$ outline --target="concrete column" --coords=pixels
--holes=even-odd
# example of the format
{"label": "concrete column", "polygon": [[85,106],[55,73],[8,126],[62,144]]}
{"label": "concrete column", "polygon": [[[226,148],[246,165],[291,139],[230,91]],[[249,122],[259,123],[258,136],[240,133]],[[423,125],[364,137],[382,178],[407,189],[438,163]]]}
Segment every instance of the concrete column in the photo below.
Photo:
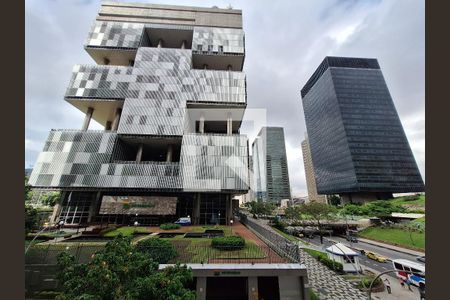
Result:
{"label": "concrete column", "polygon": [[89,126],[89,124],[91,120],[94,109],[91,107],[89,107],[86,113],[84,121],[82,128],[82,130],[87,130]]}
{"label": "concrete column", "polygon": [[232,195],[228,194],[227,196],[226,194],[226,225],[230,225],[230,221],[233,217],[232,206]]}
{"label": "concrete column", "polygon": [[232,69],[232,65],[228,65],[227,68],[228,71],[231,71]]}
{"label": "concrete column", "polygon": [[193,207],[192,220],[194,225],[199,225],[200,212],[200,208],[201,194],[199,193],[195,195],[194,200]]}
{"label": "concrete column", "polygon": [[117,131],[120,120],[121,114],[122,109],[121,108],[117,108],[115,114],[115,115],[111,128],[112,131]]}
{"label": "concrete column", "polygon": [[206,290],[207,278],[205,277],[197,277],[196,290],[197,298],[195,299],[200,300],[206,300]]}
{"label": "concrete column", "polygon": [[171,144],[169,144],[167,149],[166,162],[172,162],[173,152],[173,145]]}
{"label": "concrete column", "polygon": [[248,299],[251,300],[257,300],[259,299],[258,290],[258,282],[257,277],[248,277]]}
{"label": "concrete column", "polygon": [[101,193],[102,192],[98,191],[94,199],[95,200],[91,202],[89,209],[89,213],[87,222],[90,223],[91,223],[94,216],[95,216],[98,205],[101,200]]}
{"label": "concrete column", "polygon": [[201,114],[199,122],[199,131],[200,133],[204,133],[204,123],[205,119],[203,114]]}
{"label": "concrete column", "polygon": [[186,40],[183,40],[181,45],[181,49],[185,49],[186,45]]}
{"label": "concrete column", "polygon": [[129,64],[127,65],[131,66],[134,66],[134,60],[129,60]]}
{"label": "concrete column", "polygon": [[52,215],[50,219],[50,223],[56,223],[60,214],[62,208],[62,204],[66,195],[66,192],[64,191],[62,192],[61,193],[61,197],[59,202],[55,204]]}
{"label": "concrete column", "polygon": [[162,43],[163,43],[162,39],[159,39],[158,43],[157,48],[162,48]]}
{"label": "concrete column", "polygon": [[209,67],[208,66],[207,64],[204,64],[203,67],[205,70]]}
{"label": "concrete column", "polygon": [[111,121],[107,121],[105,125],[105,131],[107,131],[111,130],[112,121],[111,123]]}
{"label": "concrete column", "polygon": [[227,134],[230,135],[232,134],[232,119],[231,114],[228,114],[227,121]]}
{"label": "concrete column", "polygon": [[142,158],[143,148],[143,144],[140,144],[138,148],[138,150],[136,156],[136,162],[141,162]]}

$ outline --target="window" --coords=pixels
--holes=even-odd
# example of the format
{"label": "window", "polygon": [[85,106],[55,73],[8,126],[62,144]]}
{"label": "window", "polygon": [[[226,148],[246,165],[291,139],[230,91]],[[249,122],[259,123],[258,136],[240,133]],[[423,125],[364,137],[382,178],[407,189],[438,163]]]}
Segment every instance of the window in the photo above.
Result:
{"label": "window", "polygon": [[202,51],[202,45],[197,45],[197,49],[198,51]]}
{"label": "window", "polygon": [[355,260],[353,256],[347,257],[349,256],[344,256],[344,259],[345,263],[355,263]]}
{"label": "window", "polygon": [[221,45],[219,46],[218,47],[218,51],[219,53],[223,53],[223,46]]}
{"label": "window", "polygon": [[213,51],[213,45],[208,45],[208,50],[209,52]]}

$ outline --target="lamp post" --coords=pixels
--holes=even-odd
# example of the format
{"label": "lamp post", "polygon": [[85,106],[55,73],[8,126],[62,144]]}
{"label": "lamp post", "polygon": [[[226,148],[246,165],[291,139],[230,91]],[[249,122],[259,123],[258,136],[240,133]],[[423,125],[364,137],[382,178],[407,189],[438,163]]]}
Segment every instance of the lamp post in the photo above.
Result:
{"label": "lamp post", "polygon": [[[372,299],[371,297],[371,293],[372,287],[375,281],[381,276],[390,273],[397,272],[399,271],[395,269],[391,269],[391,270],[384,271],[378,274],[372,281],[369,286],[368,293],[368,298],[366,299],[370,300]],[[402,270],[402,272],[410,274],[414,274],[413,273],[412,271]]]}

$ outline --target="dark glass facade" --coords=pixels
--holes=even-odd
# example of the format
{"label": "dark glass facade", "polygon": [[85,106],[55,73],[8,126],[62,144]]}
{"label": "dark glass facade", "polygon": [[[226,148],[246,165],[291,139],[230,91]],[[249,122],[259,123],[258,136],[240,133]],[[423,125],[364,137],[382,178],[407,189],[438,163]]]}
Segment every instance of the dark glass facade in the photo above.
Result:
{"label": "dark glass facade", "polygon": [[383,76],[376,59],[326,57],[301,91],[307,131],[310,143],[318,194],[326,194],[364,192],[388,193],[419,192],[424,191],[424,184]]}
{"label": "dark glass facade", "polygon": [[261,201],[268,201],[278,203],[284,199],[291,199],[289,177],[286,152],[284,135],[284,131],[282,127],[263,127],[259,133],[257,138],[252,145],[253,151],[253,165],[255,180],[255,184],[256,198]]}

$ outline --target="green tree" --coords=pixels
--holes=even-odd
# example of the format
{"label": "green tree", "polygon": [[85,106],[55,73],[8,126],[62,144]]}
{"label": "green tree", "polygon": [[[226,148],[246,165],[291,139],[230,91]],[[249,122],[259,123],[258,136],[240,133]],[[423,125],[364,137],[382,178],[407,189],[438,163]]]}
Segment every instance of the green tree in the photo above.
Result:
{"label": "green tree", "polygon": [[149,238],[138,242],[137,245],[137,249],[142,252],[149,254],[152,259],[157,262],[161,264],[167,263],[172,259],[178,256],[178,254],[173,245],[168,241],[157,238]]}
{"label": "green tree", "polygon": [[25,234],[27,234],[32,230],[36,228],[38,221],[38,214],[37,210],[30,205],[25,205]]}
{"label": "green tree", "polygon": [[293,206],[285,208],[285,214],[286,218],[294,220],[299,220],[301,219],[301,215],[300,206]]}
{"label": "green tree", "polygon": [[334,206],[337,206],[341,204],[341,198],[337,195],[331,195],[329,198],[329,203]]}
{"label": "green tree", "polygon": [[253,201],[249,203],[250,211],[253,215],[271,215],[275,209],[275,205],[273,203],[265,202],[261,202]]}
{"label": "green tree", "polygon": [[180,266],[168,267],[162,271],[158,271],[158,263],[151,258],[150,254],[144,251],[139,251],[136,246],[131,244],[131,238],[120,235],[112,241],[108,242],[104,248],[93,255],[92,260],[86,264],[77,264],[73,256],[65,252],[58,255],[58,278],[62,284],[62,294],[58,299],[92,300],[141,299],[153,299],[157,300],[168,299],[179,300],[184,299],[195,300],[195,293],[187,288],[193,278],[191,270]]}
{"label": "green tree", "polygon": [[25,177],[25,201],[27,201],[31,200],[32,196],[32,191],[31,186],[28,182],[29,179],[26,175]]}
{"label": "green tree", "polygon": [[61,193],[59,192],[52,192],[43,196],[41,200],[42,204],[52,207],[60,201],[61,197]]}
{"label": "green tree", "polygon": [[321,243],[323,243],[322,227],[321,221],[324,220],[328,220],[332,218],[332,214],[336,212],[336,208],[332,206],[325,204],[313,201],[308,203],[302,206],[301,205],[299,210],[301,214],[304,214],[309,216],[316,221],[319,230],[320,238]]}

